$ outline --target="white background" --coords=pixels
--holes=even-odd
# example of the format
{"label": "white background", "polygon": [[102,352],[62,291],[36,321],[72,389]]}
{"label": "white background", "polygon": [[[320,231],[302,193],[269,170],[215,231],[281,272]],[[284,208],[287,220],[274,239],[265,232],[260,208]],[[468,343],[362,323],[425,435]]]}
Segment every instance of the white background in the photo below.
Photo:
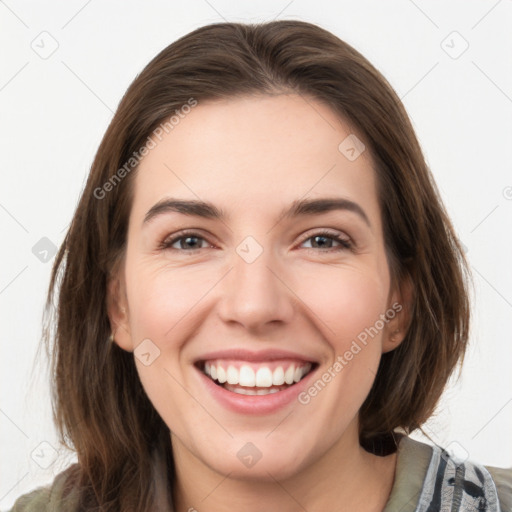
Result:
{"label": "white background", "polygon": [[144,65],[168,44],[199,26],[224,20],[254,22],[296,18],[321,25],[357,48],[383,73],[403,99],[460,238],[467,248],[475,283],[474,322],[471,343],[461,378],[447,389],[437,415],[424,428],[434,441],[486,465],[512,466],[512,240],[512,1],[420,1],[263,1],[195,0],[187,2],[78,0],[37,2],[0,0],[0,130],[0,223],[2,237],[0,275],[1,344],[0,467],[0,508],[7,509],[19,495],[48,482],[74,459],[64,453],[54,462],[57,440],[52,422],[45,361],[35,360],[41,332],[41,317],[53,258],[43,263],[31,250],[45,236],[57,247],[62,242],[99,142],[123,93]]}

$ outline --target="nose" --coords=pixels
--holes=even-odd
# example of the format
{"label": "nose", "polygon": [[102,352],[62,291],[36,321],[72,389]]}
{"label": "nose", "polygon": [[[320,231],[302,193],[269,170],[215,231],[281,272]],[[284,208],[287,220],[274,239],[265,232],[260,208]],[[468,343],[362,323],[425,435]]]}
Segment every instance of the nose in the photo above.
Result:
{"label": "nose", "polygon": [[233,268],[222,282],[221,299],[218,309],[219,315],[224,322],[231,323],[237,323],[254,332],[261,331],[268,328],[269,324],[285,323],[291,320],[294,309],[294,295],[291,289],[287,286],[285,273],[282,266],[272,254],[270,250],[264,250],[254,261],[250,262],[237,253],[233,256]]}

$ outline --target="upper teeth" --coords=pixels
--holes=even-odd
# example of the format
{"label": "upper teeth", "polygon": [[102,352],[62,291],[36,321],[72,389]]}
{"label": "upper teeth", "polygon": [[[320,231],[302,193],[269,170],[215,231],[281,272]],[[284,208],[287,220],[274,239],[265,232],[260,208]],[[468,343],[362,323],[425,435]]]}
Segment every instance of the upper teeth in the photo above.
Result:
{"label": "upper teeth", "polygon": [[261,365],[255,370],[250,366],[243,363],[239,369],[233,365],[227,365],[227,368],[218,362],[206,362],[204,368],[204,373],[220,383],[226,383],[236,385],[251,387],[270,387],[274,385],[292,384],[301,380],[311,369],[311,363],[296,364],[294,363],[290,364],[285,371],[283,366],[276,367],[273,371],[267,366]]}

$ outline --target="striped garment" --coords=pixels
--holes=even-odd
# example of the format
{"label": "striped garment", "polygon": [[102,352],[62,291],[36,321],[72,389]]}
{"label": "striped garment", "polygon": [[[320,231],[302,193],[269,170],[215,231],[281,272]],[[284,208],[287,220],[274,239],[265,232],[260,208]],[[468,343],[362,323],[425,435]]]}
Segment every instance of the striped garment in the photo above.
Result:
{"label": "striped garment", "polygon": [[468,461],[463,462],[449,455],[447,451],[437,446],[433,446],[432,455],[416,510],[416,512],[502,512],[500,507],[497,490],[492,478],[486,468]]}

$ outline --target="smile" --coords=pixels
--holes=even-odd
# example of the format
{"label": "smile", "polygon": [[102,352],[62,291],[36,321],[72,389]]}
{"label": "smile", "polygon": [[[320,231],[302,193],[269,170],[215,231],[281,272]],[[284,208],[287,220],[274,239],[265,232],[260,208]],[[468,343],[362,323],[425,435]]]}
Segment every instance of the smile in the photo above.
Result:
{"label": "smile", "polygon": [[312,369],[312,363],[301,361],[274,361],[262,363],[249,363],[245,361],[227,360],[212,360],[203,362],[202,372],[218,385],[231,392],[243,395],[267,395],[285,390],[302,380]]}

